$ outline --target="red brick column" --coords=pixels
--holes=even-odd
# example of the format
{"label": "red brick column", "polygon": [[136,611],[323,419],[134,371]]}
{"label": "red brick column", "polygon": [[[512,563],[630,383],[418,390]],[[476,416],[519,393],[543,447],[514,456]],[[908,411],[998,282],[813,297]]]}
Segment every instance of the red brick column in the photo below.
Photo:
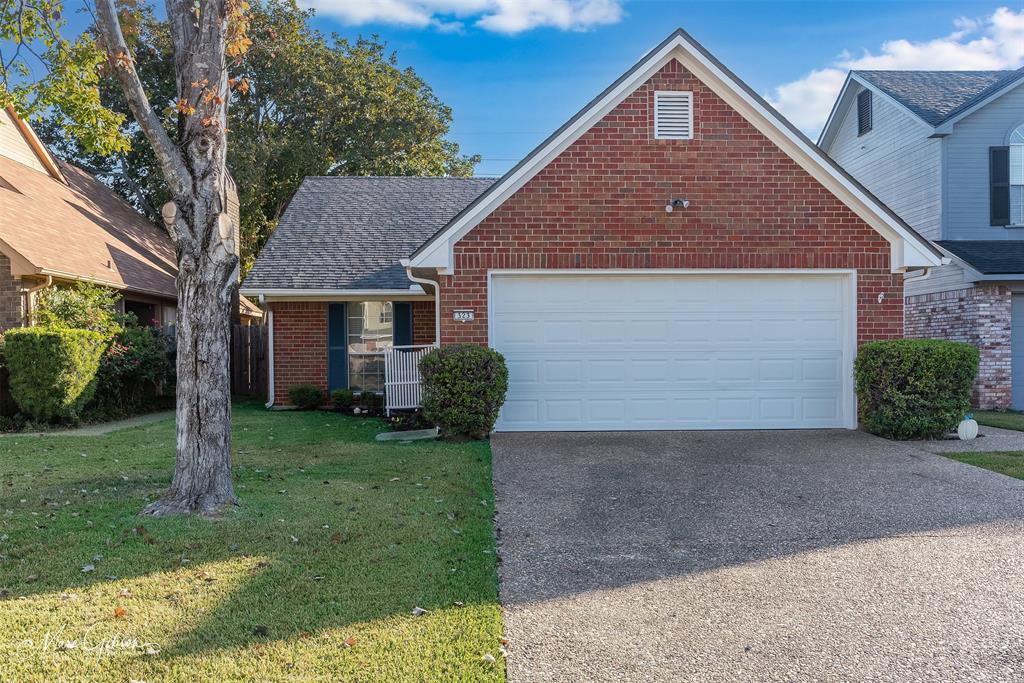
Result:
{"label": "red brick column", "polygon": [[1012,378],[1011,355],[1011,332],[1012,294],[1006,287],[990,285],[908,297],[905,303],[906,318],[905,335],[909,338],[928,338],[967,342],[979,348],[979,373],[974,389],[974,403],[980,409],[1008,409],[1011,404]]}

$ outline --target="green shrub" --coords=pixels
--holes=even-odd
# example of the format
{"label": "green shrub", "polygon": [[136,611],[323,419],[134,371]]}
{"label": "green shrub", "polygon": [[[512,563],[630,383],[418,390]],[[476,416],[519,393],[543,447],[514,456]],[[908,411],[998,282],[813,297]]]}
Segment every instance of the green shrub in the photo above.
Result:
{"label": "green shrub", "polygon": [[465,436],[478,439],[484,438],[493,428],[507,391],[508,374],[503,355],[491,349],[474,345],[465,344],[440,347],[421,358],[419,366],[423,380],[423,412],[426,418],[437,425],[446,438]]}
{"label": "green shrub", "polygon": [[58,285],[46,288],[39,293],[34,318],[37,325],[48,328],[79,329],[94,330],[109,340],[120,331],[122,326],[119,320],[118,305],[120,295],[116,290],[98,285],[77,282],[71,286]]}
{"label": "green shrub", "polygon": [[317,386],[310,384],[299,384],[289,388],[288,393],[289,399],[293,405],[303,410],[309,410],[319,408],[323,402],[323,392]]}
{"label": "green shrub", "polygon": [[362,391],[359,396],[359,403],[361,407],[371,412],[377,412],[383,409],[384,405],[384,396],[385,395],[370,391]]}
{"label": "green shrub", "polygon": [[101,333],[89,330],[30,327],[8,330],[5,335],[4,351],[9,369],[11,393],[20,410],[34,420],[47,422],[59,419],[75,422],[95,391],[95,379],[106,341]]}
{"label": "green shrub", "polygon": [[156,405],[158,395],[173,392],[172,356],[168,351],[168,340],[152,327],[126,327],[116,335],[102,356],[97,374],[95,396],[86,409],[87,419],[111,419],[139,413]]}
{"label": "green shrub", "polygon": [[336,389],[331,392],[331,401],[336,407],[343,410],[349,408],[353,405],[355,398],[353,392],[348,389]]}
{"label": "green shrub", "polygon": [[937,340],[890,340],[867,343],[860,347],[855,366],[856,386],[861,424],[870,432],[884,437],[903,440],[912,439],[937,438],[953,430],[970,410],[972,386],[978,371],[979,354],[976,348],[966,343]]}

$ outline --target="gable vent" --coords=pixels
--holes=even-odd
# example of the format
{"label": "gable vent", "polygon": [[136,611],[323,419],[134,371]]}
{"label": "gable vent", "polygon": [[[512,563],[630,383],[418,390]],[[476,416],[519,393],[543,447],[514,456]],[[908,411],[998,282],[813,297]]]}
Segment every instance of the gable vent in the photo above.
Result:
{"label": "gable vent", "polygon": [[693,138],[693,104],[692,93],[687,91],[656,91],[655,96],[655,139],[669,139],[688,140]]}

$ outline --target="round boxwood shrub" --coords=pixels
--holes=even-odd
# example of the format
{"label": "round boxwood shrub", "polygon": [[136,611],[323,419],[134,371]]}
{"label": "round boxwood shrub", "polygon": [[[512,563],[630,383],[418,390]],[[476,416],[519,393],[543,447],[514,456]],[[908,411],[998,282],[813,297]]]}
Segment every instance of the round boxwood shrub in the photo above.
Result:
{"label": "round boxwood shrub", "polygon": [[107,345],[105,336],[98,332],[80,329],[29,327],[8,330],[5,334],[4,351],[9,372],[11,393],[20,410],[34,421],[51,422],[56,420],[77,421],[83,408],[93,396],[95,389],[95,379],[102,355]]}
{"label": "round boxwood shrub", "polygon": [[870,432],[888,438],[903,440],[937,438],[953,430],[970,410],[972,388],[978,369],[979,356],[976,348],[966,343],[938,340],[917,340],[901,339],[865,343],[860,347],[855,364],[855,377],[861,424]]}
{"label": "round boxwood shrub", "polygon": [[484,439],[494,426],[507,391],[508,374],[503,355],[494,350],[476,345],[463,344],[442,347],[430,352],[421,359],[419,366],[423,382],[423,412],[426,418],[435,424],[446,438],[466,437]]}
{"label": "round boxwood shrub", "polygon": [[336,389],[331,392],[331,400],[335,407],[343,410],[351,407],[354,402],[354,395],[352,391],[348,389],[340,388],[341,389]]}
{"label": "round boxwood shrub", "polygon": [[310,384],[298,384],[290,387],[288,391],[289,401],[301,410],[310,410],[315,409],[321,406],[323,402],[323,392],[317,386]]}

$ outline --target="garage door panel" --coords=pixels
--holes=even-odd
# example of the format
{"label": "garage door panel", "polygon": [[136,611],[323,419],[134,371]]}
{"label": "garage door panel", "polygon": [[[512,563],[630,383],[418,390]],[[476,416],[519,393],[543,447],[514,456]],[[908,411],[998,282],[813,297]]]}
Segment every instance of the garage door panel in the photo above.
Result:
{"label": "garage door panel", "polygon": [[841,276],[805,277],[758,275],[690,277],[607,276],[493,276],[491,287],[491,344],[507,357],[510,376],[508,398],[497,428],[504,430],[682,429],[836,427],[847,426],[851,317],[848,289]]}
{"label": "garage door panel", "polygon": [[837,390],[841,384],[842,355],[825,351],[810,357],[797,357],[791,350],[771,352],[763,351],[754,357],[733,357],[723,351],[694,352],[673,357],[661,352],[654,357],[644,354],[643,349],[633,349],[616,358],[614,352],[594,353],[590,358],[582,359],[576,356],[552,352],[549,358],[516,356],[507,361],[510,385],[542,383],[556,389],[560,385],[570,385],[573,390],[608,389],[614,384],[621,389],[653,383],[696,384],[726,387],[738,383],[757,383],[762,387],[815,387]]}

